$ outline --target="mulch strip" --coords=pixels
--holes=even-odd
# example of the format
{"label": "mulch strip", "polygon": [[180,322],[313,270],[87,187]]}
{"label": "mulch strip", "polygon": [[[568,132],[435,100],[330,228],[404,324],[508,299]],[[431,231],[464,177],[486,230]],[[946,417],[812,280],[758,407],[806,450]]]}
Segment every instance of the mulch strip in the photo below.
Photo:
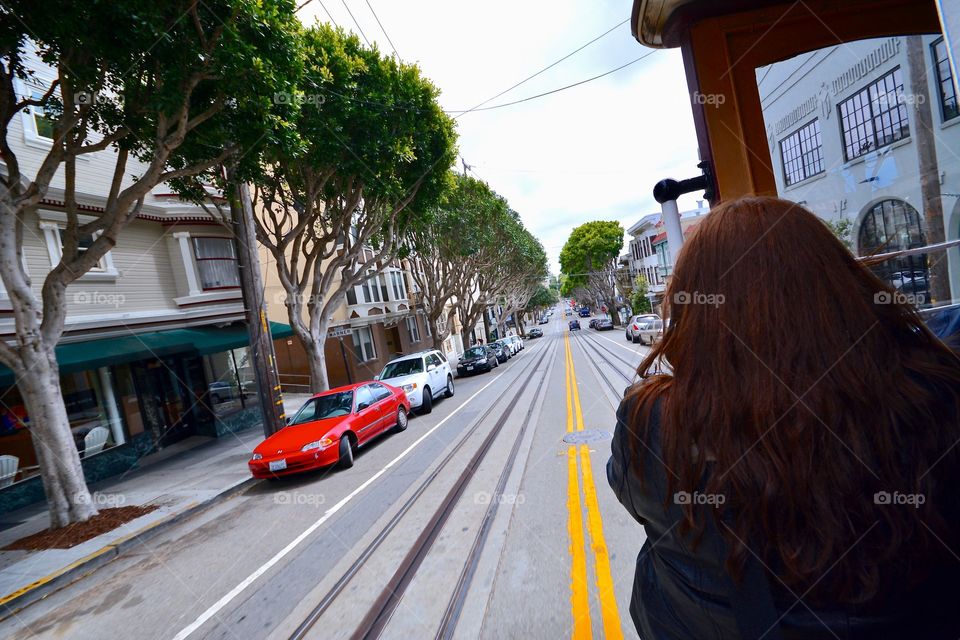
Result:
{"label": "mulch strip", "polygon": [[128,506],[113,508],[101,509],[97,515],[84,522],[70,524],[65,527],[53,530],[46,530],[21,538],[6,546],[1,550],[28,550],[67,549],[114,529],[127,522],[158,509],[157,504],[148,506]]}

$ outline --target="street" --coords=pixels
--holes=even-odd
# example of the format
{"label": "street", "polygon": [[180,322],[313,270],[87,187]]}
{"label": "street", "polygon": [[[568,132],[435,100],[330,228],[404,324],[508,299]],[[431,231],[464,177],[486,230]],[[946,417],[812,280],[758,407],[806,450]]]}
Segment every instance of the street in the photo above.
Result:
{"label": "street", "polygon": [[615,408],[645,348],[625,341],[622,332],[566,331],[566,319],[560,314],[545,326],[544,338],[528,341],[523,352],[489,374],[457,379],[456,397],[440,401],[431,415],[413,417],[406,432],[386,435],[359,451],[354,468],[344,471],[323,470],[278,481],[261,481],[243,493],[180,523],[64,589],[2,621],[0,635],[13,638],[178,638],[248,638],[453,637],[457,638],[558,637],[589,630],[594,637],[635,637],[628,611],[635,557],[645,537],[607,487],[605,472]]}

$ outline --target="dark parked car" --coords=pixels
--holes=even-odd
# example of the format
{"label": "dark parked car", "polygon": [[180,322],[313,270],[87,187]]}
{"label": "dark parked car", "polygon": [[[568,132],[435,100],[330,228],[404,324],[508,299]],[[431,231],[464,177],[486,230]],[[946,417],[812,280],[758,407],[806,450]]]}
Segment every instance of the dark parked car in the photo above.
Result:
{"label": "dark parked car", "polygon": [[580,324],[578,320],[571,320],[569,323],[569,330],[572,331],[576,330],[580,330]]}
{"label": "dark parked car", "polygon": [[461,357],[458,363],[457,368],[458,375],[462,376],[474,373],[490,371],[499,365],[497,354],[491,347],[484,345],[477,345],[466,350]]}
{"label": "dark parked car", "polygon": [[593,328],[600,331],[609,330],[613,330],[614,326],[611,319],[599,319],[594,322]]}
{"label": "dark parked car", "polygon": [[509,348],[498,340],[493,342],[489,343],[489,347],[495,352],[498,362],[501,363],[506,362],[511,356]]}
{"label": "dark parked car", "polygon": [[588,326],[590,328],[595,328],[598,319],[594,318],[589,321]]}
{"label": "dark parked car", "polygon": [[543,336],[543,331],[538,328],[534,328],[530,330],[528,334],[528,338],[538,338]]}

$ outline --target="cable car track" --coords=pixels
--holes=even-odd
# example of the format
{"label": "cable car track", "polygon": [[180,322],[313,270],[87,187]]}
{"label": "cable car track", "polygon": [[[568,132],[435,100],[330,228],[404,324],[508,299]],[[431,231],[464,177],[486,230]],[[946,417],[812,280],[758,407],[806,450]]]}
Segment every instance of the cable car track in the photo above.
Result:
{"label": "cable car track", "polygon": [[[466,466],[405,557],[401,564],[351,637],[355,639],[378,638],[400,600],[400,599],[477,469],[532,380],[534,376],[527,376],[470,461]],[[291,634],[291,640],[300,640],[305,637],[402,519],[499,404],[490,404],[473,424],[417,488],[371,542]],[[515,379],[522,379],[525,373],[536,371],[548,354],[556,352],[556,343],[545,349],[533,362],[518,371]],[[460,608],[448,605],[441,628],[450,628],[446,621],[455,613],[458,617]],[[464,576],[463,572],[454,596],[458,595]],[[539,393],[547,376],[545,375],[536,389]],[[511,451],[510,462],[516,455]]]}
{"label": "cable car track", "polygon": [[[467,558],[458,580],[457,585],[447,605],[439,628],[435,636],[436,640],[448,640],[452,638],[461,614],[466,597],[499,507],[499,501],[511,473],[536,405],[536,399],[539,395],[548,376],[544,375],[538,384],[533,400],[529,407],[509,453],[506,463],[501,471],[499,479]],[[545,372],[549,371],[558,350],[555,346]]]}
{"label": "cable car track", "polygon": [[[608,348],[598,343],[593,339],[584,335],[580,335],[576,342],[583,342],[590,345],[592,349],[600,359],[606,363],[630,384],[634,381],[634,377],[626,375],[621,369],[622,368],[604,354],[604,352],[628,366],[631,370],[635,372],[636,367]],[[608,385],[613,386],[605,376],[603,376]],[[617,395],[622,395],[622,391],[618,391],[614,390]]]}

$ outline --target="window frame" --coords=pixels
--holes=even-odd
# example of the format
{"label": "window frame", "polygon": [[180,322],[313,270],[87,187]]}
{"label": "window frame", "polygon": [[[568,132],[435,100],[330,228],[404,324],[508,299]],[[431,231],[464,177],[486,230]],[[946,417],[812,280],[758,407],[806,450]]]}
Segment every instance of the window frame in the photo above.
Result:
{"label": "window frame", "polygon": [[[780,153],[781,171],[785,187],[792,187],[804,181],[822,174],[826,171],[824,162],[822,129],[819,118],[814,118],[779,140],[778,145]],[[786,154],[787,150],[785,143],[793,143],[795,138],[795,144],[791,144],[790,151],[796,150],[797,155],[788,161]],[[792,171],[787,168],[789,163],[795,163],[797,171]],[[803,146],[813,140],[817,141],[815,146],[808,148]],[[808,174],[808,166],[819,167],[816,171]],[[807,157],[812,154],[816,154],[816,158],[808,164]],[[803,134],[809,130],[812,131],[806,138]],[[815,131],[810,128],[815,126]]]}
{"label": "window frame", "polygon": [[[89,269],[88,273],[106,273],[108,269],[107,267],[106,254],[100,258],[97,264]],[[64,244],[64,234],[67,227],[58,225],[56,232],[56,238],[59,244],[59,254],[62,260]],[[91,245],[102,234],[99,230],[87,236],[90,240]],[[78,257],[86,252],[89,247],[85,247],[79,246],[83,239],[78,237]]]}
{"label": "window frame", "polygon": [[[934,75],[937,85],[937,95],[940,108],[941,122],[946,123],[954,120],[960,117],[960,103],[958,103],[958,87],[951,67],[946,49],[945,39],[941,36],[930,44],[930,50]],[[946,97],[943,91],[944,85],[948,82],[952,92],[953,108],[954,114],[948,118],[947,113]],[[945,80],[941,73],[941,66],[944,62],[950,74]],[[945,56],[941,61],[937,52],[937,47],[943,45]]]}
{"label": "window frame", "polygon": [[420,332],[417,320],[415,316],[407,316],[405,320],[408,336],[412,344],[422,341],[421,340]]}
{"label": "window frame", "polygon": [[[836,106],[845,162],[855,161],[867,155],[911,137],[909,114],[903,100],[898,99],[893,107],[888,107],[885,111],[874,113],[874,102],[880,102],[879,89],[877,99],[873,97],[872,90],[885,84],[887,78],[893,77],[894,91],[902,96],[904,85],[902,66],[898,65],[870,82],[843,100],[838,102]],[[896,110],[902,117],[898,119],[901,135],[881,144],[876,123],[881,122],[881,132],[886,128],[883,124],[884,117],[892,114]],[[873,145],[851,157],[850,151],[855,142],[848,139],[848,134],[862,129],[863,136],[859,139],[861,143],[865,141]],[[856,122],[856,114],[864,114],[865,109],[868,115],[860,123]],[[890,102],[887,98],[891,92],[885,92],[883,101]],[[890,127],[893,131],[892,118],[886,118],[891,122]],[[896,83],[899,72],[899,84]],[[845,107],[848,111],[844,114]],[[852,122],[852,127],[847,125]]]}
{"label": "window frame", "polygon": [[[351,338],[353,342],[355,358],[356,356],[359,362],[367,362],[376,359],[377,355],[376,351],[376,347],[373,334],[368,326],[351,328]],[[364,330],[369,337],[370,354],[368,354],[361,336]]]}
{"label": "window frame", "polygon": [[[190,237],[193,256],[197,269],[198,283],[202,292],[230,290],[240,289],[242,285],[240,277],[238,258],[232,238],[224,236],[211,236],[191,235]],[[209,261],[226,261],[231,259],[236,267],[237,281],[237,285],[233,286],[219,286],[209,287],[205,285],[203,272],[201,268],[201,263]],[[203,258],[199,257],[197,243],[204,240],[222,240],[227,241],[228,245],[232,248],[233,253],[233,257],[209,257]]]}

